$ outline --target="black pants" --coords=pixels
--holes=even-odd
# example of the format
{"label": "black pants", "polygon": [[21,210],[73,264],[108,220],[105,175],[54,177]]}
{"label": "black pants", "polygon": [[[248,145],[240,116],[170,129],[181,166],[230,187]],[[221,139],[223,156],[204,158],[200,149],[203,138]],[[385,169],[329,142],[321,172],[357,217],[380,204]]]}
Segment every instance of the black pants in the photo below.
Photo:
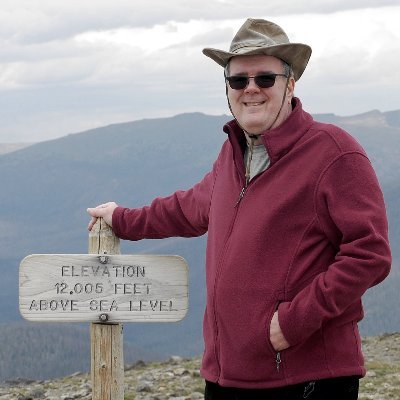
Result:
{"label": "black pants", "polygon": [[301,400],[305,399],[310,400],[358,400],[359,376],[350,376],[312,381],[280,388],[266,389],[246,389],[223,387],[211,382],[206,381],[205,394],[205,400]]}

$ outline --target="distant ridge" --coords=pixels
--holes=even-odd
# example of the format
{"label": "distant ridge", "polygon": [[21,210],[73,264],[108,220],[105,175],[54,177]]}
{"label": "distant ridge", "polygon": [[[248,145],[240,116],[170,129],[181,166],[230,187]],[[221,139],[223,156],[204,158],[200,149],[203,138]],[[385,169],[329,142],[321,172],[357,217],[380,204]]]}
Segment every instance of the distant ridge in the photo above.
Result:
{"label": "distant ridge", "polygon": [[312,116],[319,121],[333,123],[341,125],[354,125],[374,127],[383,127],[400,128],[400,110],[387,112],[382,112],[378,110],[372,110],[367,112],[350,116],[339,116],[335,114],[331,113],[321,114],[316,114]]}
{"label": "distant ridge", "polygon": [[24,148],[29,146],[33,144],[34,143],[0,143],[0,155],[10,153]]}

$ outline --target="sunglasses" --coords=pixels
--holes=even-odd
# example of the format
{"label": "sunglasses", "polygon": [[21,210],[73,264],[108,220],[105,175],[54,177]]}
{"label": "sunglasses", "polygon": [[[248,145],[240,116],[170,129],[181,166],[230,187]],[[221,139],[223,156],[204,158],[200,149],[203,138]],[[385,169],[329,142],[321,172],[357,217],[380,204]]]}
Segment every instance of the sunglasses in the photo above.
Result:
{"label": "sunglasses", "polygon": [[274,86],[275,82],[277,76],[283,76],[287,78],[287,75],[281,74],[270,73],[268,74],[261,74],[253,76],[239,76],[241,75],[225,77],[228,82],[230,87],[235,90],[241,90],[245,89],[248,85],[251,78],[252,78],[258,87],[263,88],[269,88]]}

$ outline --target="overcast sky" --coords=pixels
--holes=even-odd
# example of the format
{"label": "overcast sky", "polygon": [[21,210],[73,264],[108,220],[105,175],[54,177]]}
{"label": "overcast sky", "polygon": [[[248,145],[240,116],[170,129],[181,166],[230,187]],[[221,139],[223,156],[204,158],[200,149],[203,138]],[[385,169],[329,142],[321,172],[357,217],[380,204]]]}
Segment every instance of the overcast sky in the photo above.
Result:
{"label": "overcast sky", "polygon": [[314,50],[306,72],[297,84],[296,91],[307,111],[314,113],[332,112],[339,115],[352,115],[376,109],[383,111],[400,109],[400,8],[399,0],[271,0],[267,2],[259,0],[155,0],[0,0],[0,142],[29,142],[46,140],[113,123],[175,115],[179,113],[197,111],[215,115],[228,114],[224,92],[222,68],[201,53],[204,47],[227,49],[234,34],[247,17],[270,19],[283,27],[292,42],[308,43]]}

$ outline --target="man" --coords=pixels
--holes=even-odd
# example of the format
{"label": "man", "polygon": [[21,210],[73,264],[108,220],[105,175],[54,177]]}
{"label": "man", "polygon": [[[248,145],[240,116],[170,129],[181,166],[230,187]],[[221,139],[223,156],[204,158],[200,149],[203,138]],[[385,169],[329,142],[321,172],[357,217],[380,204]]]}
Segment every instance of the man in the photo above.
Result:
{"label": "man", "polygon": [[352,137],[337,127],[316,122],[302,108],[300,100],[294,96],[295,82],[301,77],[311,54],[311,47],[291,42],[280,27],[270,21],[249,19],[238,31],[228,51],[207,48],[202,52],[224,67],[228,102],[234,119],[223,127],[228,136],[212,169],[203,180],[187,191],[179,191],[168,197],[154,200],[150,206],[139,209],[127,209],[110,202],[87,210],[92,217],[89,228],[102,216],[120,238],[134,240],[175,236],[198,236],[208,232],[206,265],[207,305],[204,318],[205,349],[201,372],[206,381],[205,399],[325,399],[358,399],[358,381],[365,373],[357,323],[363,316],[361,297],[367,289],[383,280],[389,272],[391,262],[384,202],[375,174],[364,151]]}

